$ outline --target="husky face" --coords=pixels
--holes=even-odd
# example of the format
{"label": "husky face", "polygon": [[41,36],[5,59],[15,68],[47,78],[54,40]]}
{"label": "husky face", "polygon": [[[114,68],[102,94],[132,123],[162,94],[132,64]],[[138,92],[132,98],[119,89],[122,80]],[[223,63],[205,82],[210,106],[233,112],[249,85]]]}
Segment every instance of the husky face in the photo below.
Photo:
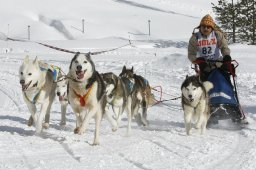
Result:
{"label": "husky face", "polygon": [[131,69],[127,69],[125,65],[122,70],[122,71],[119,76],[122,77],[124,77],[128,79],[133,82],[134,80],[134,75],[133,66]]}
{"label": "husky face", "polygon": [[56,92],[57,96],[59,97],[59,101],[64,101],[67,95],[67,88],[68,80],[66,79],[64,79],[62,80],[58,82],[57,81]]}
{"label": "husky face", "polygon": [[181,88],[183,96],[190,102],[194,102],[194,101],[199,99],[203,94],[204,93],[202,84],[199,81],[195,76],[190,76],[192,77],[187,77],[187,78],[182,85],[182,88]]}
{"label": "husky face", "polygon": [[89,79],[91,77],[95,70],[95,68],[94,64],[91,59],[89,52],[88,54],[84,54],[76,53],[76,54],[73,58],[71,62],[70,67],[69,67],[71,75],[78,81],[83,81]]}
{"label": "husky face", "polygon": [[24,91],[28,90],[33,87],[36,87],[38,83],[38,79],[39,81],[41,71],[39,66],[37,58],[33,61],[30,61],[28,56],[26,56],[24,60],[22,65],[21,65],[19,69],[19,73],[20,83],[22,87],[22,91]]}
{"label": "husky face", "polygon": [[102,74],[102,75],[104,83],[106,86],[106,94],[109,95],[110,95],[115,88],[118,82],[118,80],[117,76],[113,73],[106,73]]}

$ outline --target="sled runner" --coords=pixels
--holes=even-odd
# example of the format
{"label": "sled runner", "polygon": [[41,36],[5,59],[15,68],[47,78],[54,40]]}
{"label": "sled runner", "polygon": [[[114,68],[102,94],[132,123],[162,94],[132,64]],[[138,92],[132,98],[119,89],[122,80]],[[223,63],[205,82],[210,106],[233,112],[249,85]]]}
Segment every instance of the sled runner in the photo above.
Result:
{"label": "sled runner", "polygon": [[[235,74],[235,70],[238,66],[238,63],[234,60],[230,62],[223,63],[223,61],[214,61],[208,60],[206,61],[212,69],[208,76],[207,80],[213,83],[214,87],[209,92],[210,115],[211,115],[209,120],[208,123],[214,123],[212,124],[218,123],[218,120],[230,119],[234,122],[237,122],[243,124],[247,124],[248,122],[246,121],[244,113],[240,105],[237,93],[237,91],[235,79],[236,75]],[[217,67],[217,63],[227,64],[226,65],[226,69],[223,68],[225,67]],[[198,74],[198,68],[196,64],[195,69]]]}

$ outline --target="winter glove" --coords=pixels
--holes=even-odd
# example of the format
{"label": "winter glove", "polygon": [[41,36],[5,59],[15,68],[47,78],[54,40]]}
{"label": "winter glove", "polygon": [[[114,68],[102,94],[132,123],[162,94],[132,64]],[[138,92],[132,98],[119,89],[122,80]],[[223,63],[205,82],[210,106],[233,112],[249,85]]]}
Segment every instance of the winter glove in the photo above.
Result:
{"label": "winter glove", "polygon": [[223,60],[224,62],[231,61],[231,56],[229,55],[225,55],[223,58]]}
{"label": "winter glove", "polygon": [[221,69],[225,71],[230,72],[230,66],[231,62],[230,64],[231,60],[231,56],[229,55],[225,55],[223,58],[223,63],[221,67]]}
{"label": "winter glove", "polygon": [[209,69],[207,68],[209,68],[207,63],[206,62],[205,58],[201,57],[200,57],[196,59],[194,63],[198,64],[199,66],[200,71],[203,72],[209,72]]}

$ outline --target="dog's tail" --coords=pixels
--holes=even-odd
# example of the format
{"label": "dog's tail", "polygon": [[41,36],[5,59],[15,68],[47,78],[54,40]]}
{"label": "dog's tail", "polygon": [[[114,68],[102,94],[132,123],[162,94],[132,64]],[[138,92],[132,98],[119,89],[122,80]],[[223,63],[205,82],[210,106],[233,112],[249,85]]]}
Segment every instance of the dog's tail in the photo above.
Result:
{"label": "dog's tail", "polygon": [[210,91],[213,87],[213,83],[209,82],[211,81],[206,81],[202,83],[204,84],[203,85],[207,93],[209,92],[209,89]]}
{"label": "dog's tail", "polygon": [[149,106],[153,106],[151,105],[155,104],[156,100],[155,97],[151,91],[151,89],[149,85],[146,89],[146,99],[148,107]]}

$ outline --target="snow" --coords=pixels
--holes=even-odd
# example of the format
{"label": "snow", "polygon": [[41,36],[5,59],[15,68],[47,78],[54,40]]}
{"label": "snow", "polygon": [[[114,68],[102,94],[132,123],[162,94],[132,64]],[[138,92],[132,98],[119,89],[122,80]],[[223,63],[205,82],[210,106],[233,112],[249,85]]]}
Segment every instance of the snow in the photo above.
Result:
{"label": "snow", "polygon": [[[152,87],[161,86],[164,92],[163,99],[172,99],[180,96],[180,86],[186,75],[194,74],[187,56],[187,43],[193,29],[199,24],[201,17],[208,13],[213,15],[210,2],[198,0],[189,1],[183,0],[80,0],[73,1],[63,0],[47,0],[43,1],[35,0],[27,0],[21,1],[9,0],[1,3],[0,18],[2,26],[0,30],[0,101],[0,169],[7,170],[19,169],[26,170],[52,169],[57,170],[68,169],[113,170],[144,169],[142,170],[159,169],[165,170],[174,169],[194,170],[206,169],[213,170],[217,169],[248,170],[254,170],[256,166],[256,114],[255,110],[256,94],[256,78],[255,59],[256,47],[242,44],[231,45],[232,57],[240,63],[237,69],[237,85],[239,98],[242,106],[247,115],[250,124],[247,128],[241,129],[229,121],[221,121],[218,127],[206,130],[206,134],[202,135],[194,129],[191,136],[187,136],[184,128],[183,113],[179,99],[166,102],[149,108],[148,113],[149,127],[141,127],[132,121],[132,136],[126,137],[127,116],[123,114],[120,128],[116,132],[112,132],[109,124],[104,118],[100,124],[100,146],[91,146],[94,134],[94,120],[91,121],[88,131],[82,135],[77,135],[73,133],[75,126],[75,116],[69,105],[67,111],[67,124],[64,128],[60,126],[60,106],[56,98],[51,109],[50,129],[46,129],[39,135],[35,135],[35,127],[28,127],[27,122],[30,114],[22,97],[18,69],[26,55],[59,66],[67,73],[73,54],[57,51],[38,44],[37,42],[43,43],[74,51],[87,52],[95,52],[115,48],[127,44],[129,38],[134,46],[129,46],[92,57],[98,71],[120,73],[124,64],[128,67],[133,66],[136,72],[148,79]],[[31,42],[21,42],[5,41],[7,36],[13,38],[27,38],[27,25],[31,26]],[[81,18],[85,18],[85,35],[72,27],[81,28]],[[151,36],[148,35],[148,20],[151,20]],[[154,92],[155,96],[159,99],[159,92]],[[218,0],[212,0],[215,4]],[[56,24],[51,24],[54,20]]]}

